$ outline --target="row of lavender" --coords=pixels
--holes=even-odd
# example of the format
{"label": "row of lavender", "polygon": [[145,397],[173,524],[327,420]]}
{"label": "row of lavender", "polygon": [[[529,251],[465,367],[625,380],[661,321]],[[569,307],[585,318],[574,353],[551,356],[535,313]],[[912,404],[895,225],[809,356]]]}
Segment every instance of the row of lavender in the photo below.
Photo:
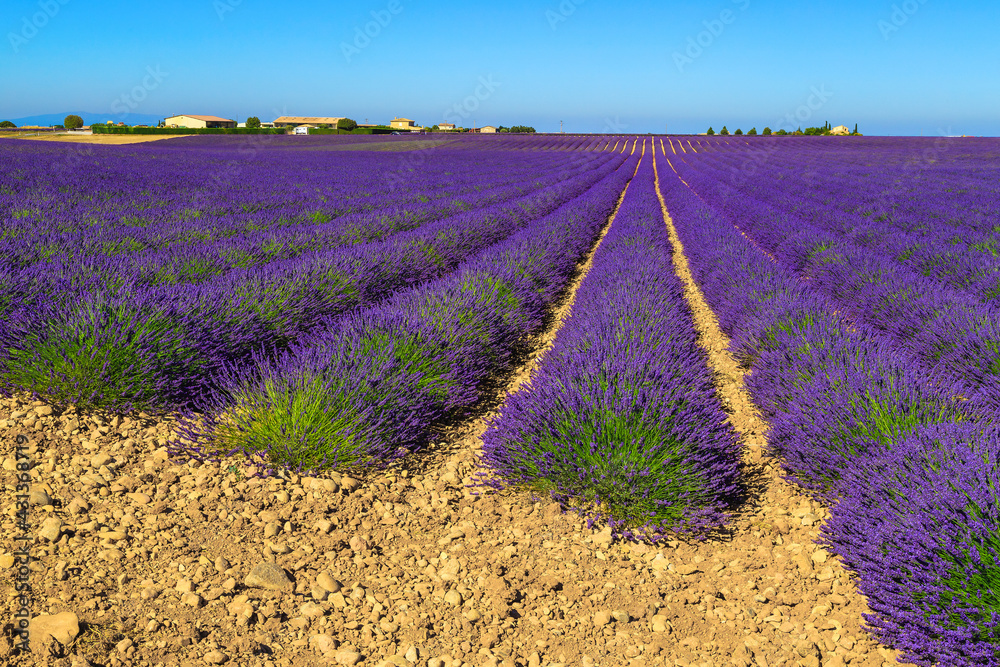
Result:
{"label": "row of lavender", "polygon": [[[406,160],[409,154],[346,153],[331,161],[329,153],[306,153],[273,147],[252,159],[242,159],[238,149],[206,149],[198,144],[150,153],[121,154],[104,152],[90,156],[85,169],[66,179],[50,172],[51,163],[62,156],[53,150],[12,148],[0,145],[0,150],[14,168],[0,175],[0,211],[7,215],[0,237],[0,258],[6,266],[25,267],[35,262],[64,263],[94,257],[130,257],[134,263],[163,264],[177,246],[203,255],[214,249],[216,255],[242,266],[345,243],[366,241],[441,217],[481,207],[540,190],[595,164],[585,156],[547,156],[525,160],[483,160],[483,156],[444,151],[422,156],[425,168],[416,171]],[[388,188],[387,176],[396,168],[406,171],[405,187]],[[217,173],[229,161],[239,173]]]}
{"label": "row of lavender", "polygon": [[[929,161],[921,161],[920,143],[901,142],[885,147],[876,146],[865,152],[840,150],[783,152],[783,160],[769,160],[746,150],[719,153],[699,163],[713,172],[712,179],[728,172],[740,193],[784,213],[810,222],[823,234],[810,249],[828,241],[865,247],[889,263],[899,262],[950,287],[966,291],[988,303],[1000,304],[1000,186],[996,185],[1000,172],[993,159],[1000,151],[989,142],[922,142],[932,152]],[[756,177],[747,180],[741,170],[752,158]],[[771,181],[782,183],[780,189],[762,185]],[[863,179],[865,188],[856,187]]]}
{"label": "row of lavender", "polygon": [[[459,221],[463,216],[490,215],[498,210],[509,210],[512,202],[530,207],[533,202],[554,198],[570,182],[593,174],[608,159],[593,158],[573,161],[536,178],[527,185],[502,183],[484,188],[480,185],[474,196],[464,197],[464,201],[449,200],[444,206],[415,204],[411,215],[397,218],[376,213],[348,214],[324,224],[294,225],[275,227],[259,220],[251,226],[262,226],[255,231],[218,235],[219,228],[204,219],[171,222],[138,230],[119,225],[83,230],[75,234],[35,234],[28,238],[9,239],[7,243],[6,263],[25,280],[37,285],[50,276],[70,276],[115,286],[127,283],[137,285],[204,283],[238,269],[246,269],[307,255],[315,258],[394,236],[448,218]],[[491,174],[480,171],[479,176],[489,182]]]}
{"label": "row of lavender", "polygon": [[[473,253],[504,238],[584,192],[613,171],[624,158],[587,160],[564,174],[546,188],[517,199],[437,221],[387,239],[231,271],[199,283],[146,285],[126,260],[114,277],[84,262],[55,266],[41,264],[0,273],[0,387],[33,391],[53,401],[73,403],[83,407],[166,409],[191,402],[211,386],[212,377],[222,366],[246,359],[254,349],[282,350],[326,319],[388,296],[398,290],[447,274]],[[110,153],[106,159],[113,163],[122,156]]]}
{"label": "row of lavender", "polygon": [[996,411],[977,401],[965,401],[923,365],[916,365],[889,340],[858,324],[857,312],[831,302],[791,268],[769,257],[747,235],[745,218],[732,218],[730,211],[746,214],[735,196],[727,200],[708,196],[696,174],[680,165],[683,181],[676,177],[665,186],[665,194],[695,276],[732,343],[733,351],[753,369],[747,387],[771,424],[770,444],[793,479],[833,502],[831,521],[823,528],[826,542],[859,577],[859,586],[872,609],[868,624],[880,640],[902,650],[906,659],[924,665],[1000,665],[998,535],[998,478],[996,462],[1000,456],[1000,433],[992,423]]}
{"label": "row of lavender", "polygon": [[858,236],[851,238],[828,230],[829,211],[814,209],[809,218],[789,212],[790,207],[781,205],[791,197],[770,180],[768,171],[743,193],[720,181],[718,170],[696,158],[680,165],[685,180],[705,199],[726,213],[783,265],[809,281],[809,285],[873,335],[886,340],[905,353],[940,384],[953,387],[955,392],[995,410],[1000,408],[1000,311],[982,299],[982,285],[1000,286],[1000,265],[991,257],[968,261],[980,270],[981,286],[958,290],[895,260],[877,239],[890,234],[877,228],[859,237],[870,239],[870,243],[857,244]]}
{"label": "row of lavender", "polygon": [[383,303],[332,318],[278,357],[257,353],[249,364],[231,365],[223,375],[221,385],[187,420],[186,435],[192,445],[184,451],[200,456],[244,455],[266,467],[281,466],[304,470],[381,465],[429,441],[443,416],[456,415],[478,402],[484,383],[509,368],[518,349],[541,327],[551,307],[611,214],[618,196],[634,173],[635,161],[626,161],[612,174],[545,217],[536,220],[506,240],[482,250],[445,277],[397,293]]}
{"label": "row of lavender", "polygon": [[715,394],[705,353],[697,343],[692,317],[671,259],[671,245],[655,190],[653,158],[645,156],[608,233],[594,257],[592,267],[580,286],[571,314],[527,389],[511,397],[484,435],[484,462],[489,472],[485,482],[497,489],[516,484],[546,493],[591,515],[590,520],[606,519],[616,534],[656,541],[677,531],[698,532],[722,525],[739,494],[740,460],[737,438]]}

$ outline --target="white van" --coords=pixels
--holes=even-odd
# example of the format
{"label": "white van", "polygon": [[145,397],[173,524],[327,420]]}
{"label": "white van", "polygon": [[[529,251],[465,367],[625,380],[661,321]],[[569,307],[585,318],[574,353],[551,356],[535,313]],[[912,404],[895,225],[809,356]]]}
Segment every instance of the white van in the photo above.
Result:
{"label": "white van", "polygon": [[293,133],[297,135],[308,135],[309,131],[309,128],[305,126],[298,126],[300,127],[295,127]]}

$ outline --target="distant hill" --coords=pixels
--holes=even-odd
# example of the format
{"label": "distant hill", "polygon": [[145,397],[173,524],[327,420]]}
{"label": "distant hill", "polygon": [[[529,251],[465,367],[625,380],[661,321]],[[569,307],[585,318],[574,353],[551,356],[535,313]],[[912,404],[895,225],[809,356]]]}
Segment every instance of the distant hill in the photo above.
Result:
{"label": "distant hill", "polygon": [[63,113],[38,115],[20,118],[10,118],[0,117],[0,121],[9,120],[19,127],[28,125],[47,126],[62,124],[67,115],[74,114],[80,116],[83,120],[85,125],[110,121],[123,122],[128,125],[136,125],[143,124],[156,126],[165,116],[145,114],[125,114],[78,112],[72,111]]}

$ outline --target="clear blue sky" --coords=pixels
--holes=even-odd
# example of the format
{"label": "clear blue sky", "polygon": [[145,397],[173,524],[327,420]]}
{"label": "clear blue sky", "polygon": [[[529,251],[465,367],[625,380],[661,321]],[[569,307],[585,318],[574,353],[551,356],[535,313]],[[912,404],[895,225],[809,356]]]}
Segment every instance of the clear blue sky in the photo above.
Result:
{"label": "clear blue sky", "polygon": [[[1000,134],[1000,15],[994,2],[926,0],[802,1],[720,0],[709,2],[570,0],[450,3],[421,0],[368,0],[280,3],[257,0],[177,0],[167,4],[114,0],[4,0],[0,29],[0,119],[69,111],[111,113],[123,110],[163,116],[187,112],[269,120],[280,114],[345,116],[382,123],[399,114],[427,125],[450,119],[464,125],[532,124],[540,131],[565,131],[691,132],[781,125],[789,114],[800,113],[795,125],[845,124],[870,134]],[[357,38],[367,27],[371,37]]]}

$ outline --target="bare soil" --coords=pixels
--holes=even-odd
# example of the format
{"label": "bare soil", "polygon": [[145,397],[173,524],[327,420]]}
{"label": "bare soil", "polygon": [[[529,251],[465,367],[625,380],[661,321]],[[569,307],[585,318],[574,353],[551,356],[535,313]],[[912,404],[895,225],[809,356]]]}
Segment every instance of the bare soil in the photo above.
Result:
{"label": "bare soil", "polygon": [[18,137],[26,140],[30,140],[85,144],[120,145],[133,144],[164,140],[189,135],[145,135],[65,134],[43,134],[31,136]]}

